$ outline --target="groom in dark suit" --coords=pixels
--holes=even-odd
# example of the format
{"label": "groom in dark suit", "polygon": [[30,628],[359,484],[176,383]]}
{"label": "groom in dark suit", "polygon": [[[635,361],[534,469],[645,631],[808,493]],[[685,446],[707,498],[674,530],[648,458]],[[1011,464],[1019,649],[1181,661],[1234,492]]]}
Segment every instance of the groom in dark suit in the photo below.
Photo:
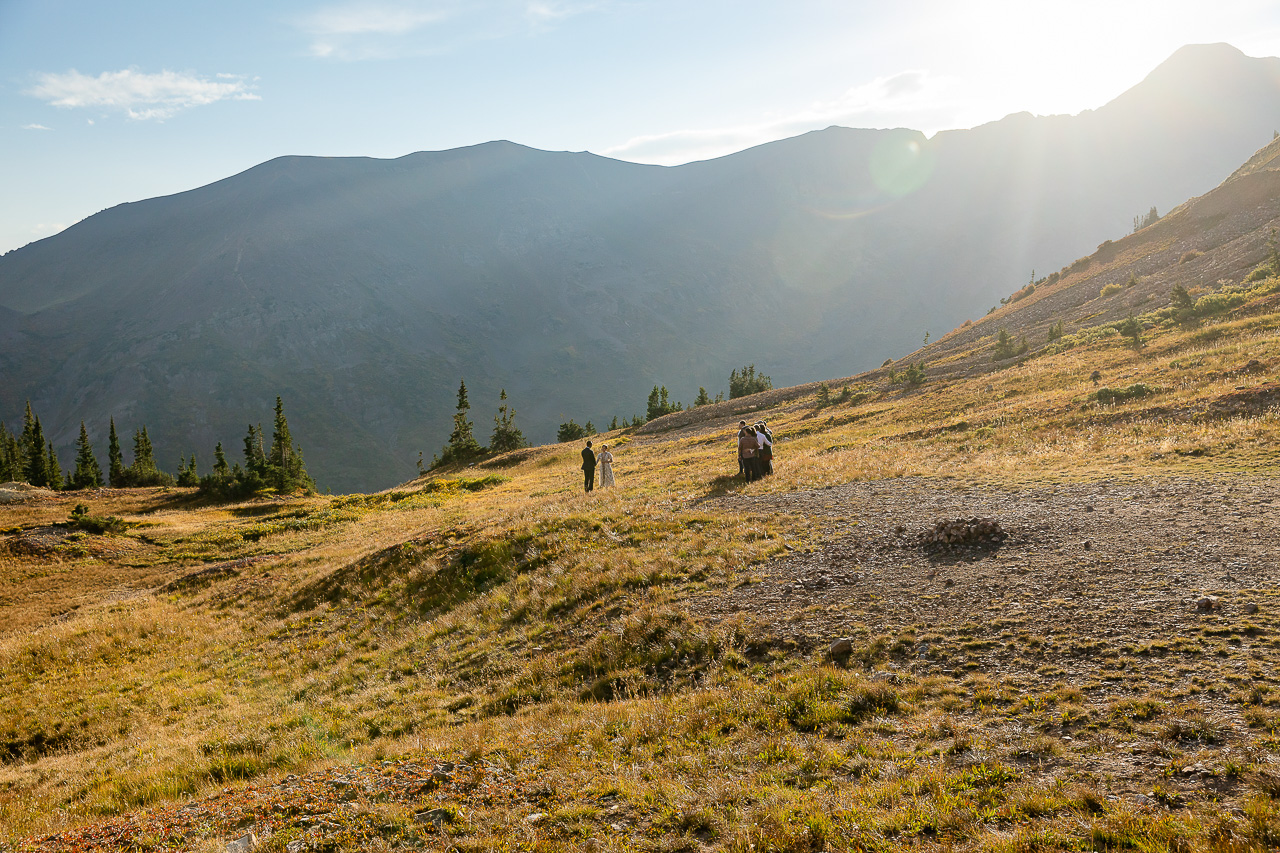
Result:
{"label": "groom in dark suit", "polygon": [[584,480],[585,492],[589,493],[593,491],[595,475],[596,457],[592,449],[592,442],[588,440],[582,452],[582,469],[584,473]]}

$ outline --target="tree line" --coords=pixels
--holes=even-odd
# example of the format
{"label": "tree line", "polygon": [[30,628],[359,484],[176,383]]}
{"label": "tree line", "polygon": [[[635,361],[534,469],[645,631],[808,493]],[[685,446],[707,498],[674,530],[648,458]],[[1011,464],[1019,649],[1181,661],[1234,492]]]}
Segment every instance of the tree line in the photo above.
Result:
{"label": "tree line", "polygon": [[[470,406],[464,379],[459,387],[452,431],[442,451],[434,456],[429,467],[424,466],[420,453],[418,466],[420,474],[451,463],[468,463],[485,457],[528,446],[523,434],[514,424],[515,411],[508,406],[505,388],[501,391],[494,429],[488,447],[480,445],[474,434],[474,426],[469,417]],[[608,431],[637,426],[667,414],[684,410],[683,402],[671,400],[671,395],[666,385],[654,385],[649,395],[644,416],[634,415],[630,418],[614,416],[608,427]],[[773,388],[770,376],[757,372],[753,364],[731,372],[729,383],[729,398],[733,399]],[[597,434],[597,429],[590,419],[582,425],[572,418],[558,425],[557,442],[580,440]],[[712,399],[705,388],[701,387],[692,407],[724,402],[723,391]]]}
{"label": "tree line", "polygon": [[0,481],[25,481],[31,485],[55,490],[99,488],[107,484],[112,488],[167,486],[196,487],[203,493],[222,498],[245,497],[265,491],[284,493],[314,490],[315,484],[306,471],[300,447],[294,445],[281,400],[277,395],[271,445],[266,447],[263,426],[250,424],[244,442],[244,463],[228,464],[221,442],[215,446],[213,470],[202,476],[198,472],[195,452],[180,457],[176,476],[160,468],[155,459],[152,443],[145,424],[133,434],[133,460],[126,466],[114,419],[110,417],[107,456],[108,465],[105,475],[97,459],[85,425],[81,421],[74,468],[63,472],[51,441],[46,438],[40,419],[27,401],[22,432],[16,434],[0,421]]}

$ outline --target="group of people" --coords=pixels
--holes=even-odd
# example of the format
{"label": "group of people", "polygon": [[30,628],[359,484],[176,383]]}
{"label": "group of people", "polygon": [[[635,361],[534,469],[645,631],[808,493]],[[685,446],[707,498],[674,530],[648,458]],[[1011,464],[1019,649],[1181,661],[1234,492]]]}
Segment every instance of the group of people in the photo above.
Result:
{"label": "group of people", "polygon": [[772,451],[773,439],[772,432],[763,420],[749,426],[744,419],[739,425],[738,442],[739,473],[749,482],[773,473],[772,461],[773,455]]}
{"label": "group of people", "polygon": [[598,457],[592,449],[592,441],[588,440],[582,451],[582,469],[584,473],[584,486],[587,493],[593,492],[595,482],[595,470],[598,464],[600,468],[600,486],[603,488],[615,486],[615,481],[612,466],[614,458],[607,445],[602,445],[601,450]]}
{"label": "group of people", "polygon": [[[744,420],[739,422],[738,447],[739,473],[747,481],[752,481],[773,473],[772,458],[773,434],[763,420],[750,425]],[[614,487],[615,481],[612,465],[614,458],[607,445],[602,445],[598,456],[593,449],[593,442],[588,439],[581,453],[585,493],[592,493],[596,484],[596,467],[600,468],[599,484],[601,488]]]}

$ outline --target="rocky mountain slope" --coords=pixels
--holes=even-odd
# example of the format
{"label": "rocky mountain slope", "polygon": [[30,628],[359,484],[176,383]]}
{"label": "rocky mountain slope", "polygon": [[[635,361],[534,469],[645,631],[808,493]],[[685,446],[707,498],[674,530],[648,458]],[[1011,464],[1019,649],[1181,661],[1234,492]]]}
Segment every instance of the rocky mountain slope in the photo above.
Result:
{"label": "rocky mountain slope", "polygon": [[62,233],[0,257],[0,414],[12,423],[29,397],[65,457],[83,418],[100,446],[109,415],[126,433],[146,423],[163,465],[194,451],[207,468],[215,441],[236,447],[247,423],[262,421],[279,393],[319,484],[341,491],[387,485],[410,472],[420,450],[430,457],[448,433],[457,381],[465,377],[481,437],[504,387],[529,437],[543,442],[568,418],[601,424],[642,410],[649,388],[662,383],[688,403],[699,386],[722,391],[730,370],[752,362],[779,385],[866,369],[977,312],[1023,283],[1032,269],[1060,265],[1127,231],[1133,216],[1154,205],[1163,210],[1217,184],[1280,126],[1279,59],[1249,59],[1225,44],[1184,48],[1132,90],[1096,111],[1073,117],[1016,115],[983,127],[925,138],[914,131],[829,129],[706,162],[667,169],[617,162],[587,154],[541,152],[502,142],[393,160],[281,158],[205,188],[106,210]]}

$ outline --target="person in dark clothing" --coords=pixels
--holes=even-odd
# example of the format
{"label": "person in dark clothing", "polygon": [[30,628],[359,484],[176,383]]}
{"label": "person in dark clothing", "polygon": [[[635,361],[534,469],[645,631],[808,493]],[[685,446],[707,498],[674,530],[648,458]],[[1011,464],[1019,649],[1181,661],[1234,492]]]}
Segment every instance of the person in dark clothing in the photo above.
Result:
{"label": "person in dark clothing", "polygon": [[749,482],[759,478],[757,463],[758,442],[756,433],[753,427],[745,426],[740,431],[738,435],[738,448],[745,481]]}
{"label": "person in dark clothing", "polygon": [[589,439],[582,451],[582,469],[584,473],[584,485],[586,494],[592,492],[594,487],[596,461],[596,457],[592,449],[592,443]]}
{"label": "person in dark clothing", "polygon": [[[741,449],[739,449],[738,457],[739,467],[739,475],[746,477],[746,472],[745,463],[741,453]],[[738,437],[740,440],[746,425],[745,420],[740,420],[739,427]]]}

